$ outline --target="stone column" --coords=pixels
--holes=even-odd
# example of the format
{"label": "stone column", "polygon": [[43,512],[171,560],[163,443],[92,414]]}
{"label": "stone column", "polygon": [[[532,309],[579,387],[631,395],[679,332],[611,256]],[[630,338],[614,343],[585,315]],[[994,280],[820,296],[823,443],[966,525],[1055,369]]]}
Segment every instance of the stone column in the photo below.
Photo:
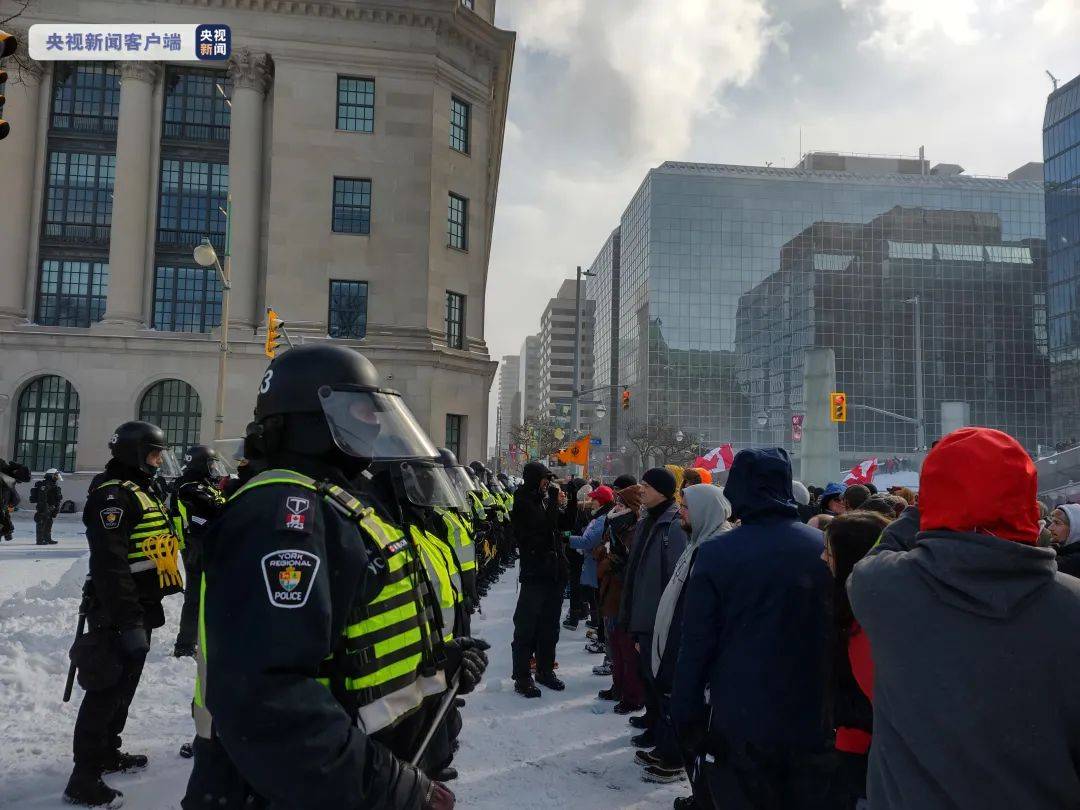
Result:
{"label": "stone column", "polygon": [[232,85],[229,161],[229,185],[231,197],[231,274],[230,323],[242,327],[252,328],[262,321],[261,314],[256,312],[257,288],[261,246],[263,141],[264,133],[264,100],[272,78],[272,62],[267,54],[253,54],[246,49],[235,52],[229,61],[229,73]]}
{"label": "stone column", "polygon": [[110,240],[108,297],[103,325],[128,329],[143,327],[147,321],[143,312],[143,290],[148,246],[147,239],[147,223],[153,209],[148,200],[153,168],[151,162],[154,115],[154,86],[161,73],[160,65],[148,62],[124,61],[119,63],[121,87],[116,149],[116,167]]}
{"label": "stone column", "polygon": [[5,66],[9,74],[5,90],[6,100],[1,117],[10,124],[10,133],[0,146],[0,163],[4,180],[2,212],[0,216],[0,276],[5,280],[0,286],[0,321],[21,321],[27,318],[26,304],[28,279],[34,277],[30,272],[30,251],[37,234],[33,229],[35,189],[39,168],[37,157],[39,135],[43,140],[47,135],[39,130],[39,109],[42,96],[48,97],[48,91],[44,87],[45,65],[29,59],[26,53],[25,32],[17,31],[20,65],[13,59]]}

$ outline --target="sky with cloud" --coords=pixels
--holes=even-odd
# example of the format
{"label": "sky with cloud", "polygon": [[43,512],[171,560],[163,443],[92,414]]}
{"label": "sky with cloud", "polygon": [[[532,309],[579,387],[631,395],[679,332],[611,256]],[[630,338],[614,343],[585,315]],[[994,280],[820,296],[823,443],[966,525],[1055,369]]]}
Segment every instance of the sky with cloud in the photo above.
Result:
{"label": "sky with cloud", "polygon": [[[517,353],[526,335],[537,331],[543,307],[576,265],[590,264],[648,170],[667,160],[787,166],[797,163],[801,136],[803,150],[914,155],[923,144],[930,162],[959,163],[970,173],[1001,176],[1029,161],[1041,159],[1041,125],[1050,71],[1064,82],[1080,72],[1080,0],[497,0],[496,25],[518,32],[487,294],[486,339],[493,359]],[[490,424],[494,441],[496,376]]]}

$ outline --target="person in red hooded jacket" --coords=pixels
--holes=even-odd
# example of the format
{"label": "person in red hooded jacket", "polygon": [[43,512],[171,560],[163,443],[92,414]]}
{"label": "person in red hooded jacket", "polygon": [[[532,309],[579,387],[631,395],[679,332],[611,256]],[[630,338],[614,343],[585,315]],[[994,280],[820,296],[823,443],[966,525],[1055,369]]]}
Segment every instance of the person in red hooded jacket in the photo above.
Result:
{"label": "person in red hooded jacket", "polygon": [[847,586],[853,613],[868,638],[873,656],[873,735],[868,774],[868,800],[873,810],[1019,810],[1062,810],[1080,807],[1080,691],[1069,687],[1080,679],[1080,634],[1067,630],[1080,627],[1080,580],[1058,572],[1054,550],[1036,546],[1040,534],[1036,470],[1028,453],[1008,434],[985,428],[963,428],[944,437],[925,459],[920,478],[920,532],[911,551],[877,550],[856,565]]}

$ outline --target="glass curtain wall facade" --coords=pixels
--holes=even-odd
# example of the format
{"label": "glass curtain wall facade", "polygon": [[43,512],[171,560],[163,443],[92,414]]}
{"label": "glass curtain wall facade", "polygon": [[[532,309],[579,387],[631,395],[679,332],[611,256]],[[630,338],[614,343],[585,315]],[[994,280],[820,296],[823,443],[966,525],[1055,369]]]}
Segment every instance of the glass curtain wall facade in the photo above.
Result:
{"label": "glass curtain wall facade", "polygon": [[[731,441],[737,448],[768,443],[797,449],[791,438],[791,415],[802,412],[803,355],[808,346],[831,346],[837,353],[838,388],[849,387],[851,400],[914,416],[914,339],[911,307],[904,299],[921,296],[927,437],[936,438],[941,401],[969,401],[972,421],[1011,432],[1032,450],[1048,437],[1044,220],[1041,183],[931,174],[881,174],[696,164],[666,163],[648,175],[622,217],[618,358],[620,384],[632,389],[631,411],[620,420],[620,435],[631,425],[662,423],[710,447]],[[840,429],[841,452],[905,451],[914,448],[914,429],[898,421],[849,412],[849,422]]]}
{"label": "glass curtain wall facade", "polygon": [[1044,163],[1047,248],[1047,269],[1049,289],[1049,340],[1053,402],[1052,406],[1054,443],[1063,449],[1080,443],[1080,75],[1053,92],[1048,99],[1044,123]]}
{"label": "glass curtain wall facade", "polygon": [[595,420],[593,427],[594,438],[600,438],[602,442],[598,456],[617,451],[618,446],[613,439],[618,438],[619,390],[611,386],[618,384],[618,346],[620,232],[617,227],[609,237],[590,267],[586,283],[586,298],[594,304],[593,385],[599,389],[587,399],[604,403],[608,409],[607,419]]}

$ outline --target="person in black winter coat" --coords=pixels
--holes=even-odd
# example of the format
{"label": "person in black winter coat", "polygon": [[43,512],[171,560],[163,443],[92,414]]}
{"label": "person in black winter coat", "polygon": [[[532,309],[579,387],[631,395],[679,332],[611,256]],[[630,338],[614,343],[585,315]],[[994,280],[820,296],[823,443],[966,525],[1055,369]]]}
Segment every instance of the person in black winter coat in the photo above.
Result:
{"label": "person in black winter coat", "polygon": [[[823,759],[828,760],[825,697],[830,655],[829,598],[832,578],[823,559],[823,534],[799,522],[791,485],[791,465],[786,451],[777,448],[743,450],[735,457],[724,491],[741,526],[725,534],[722,540],[702,545],[688,582],[680,651],[676,666],[671,703],[672,718],[684,743],[698,754],[702,771],[716,807],[781,808],[791,810],[826,808],[831,779],[822,776]],[[706,709],[705,695],[708,688],[711,712]]]}
{"label": "person in black winter coat", "polygon": [[59,472],[55,468],[47,471],[42,480],[34,485],[31,499],[35,504],[36,544],[41,545],[57,544],[50,535],[54,519],[58,515],[62,501],[62,493],[58,483],[62,480]]}
{"label": "person in black winter coat", "polygon": [[536,681],[555,690],[563,689],[564,685],[554,674],[555,653],[559,632],[559,618],[563,592],[567,579],[567,566],[558,527],[561,507],[565,506],[565,494],[553,483],[554,475],[543,463],[531,462],[523,469],[524,484],[515,491],[511,522],[520,552],[520,592],[514,615],[514,632],[512,644],[513,676],[516,691],[526,697],[540,697],[541,693],[534,683],[529,664],[532,655],[536,657]]}

